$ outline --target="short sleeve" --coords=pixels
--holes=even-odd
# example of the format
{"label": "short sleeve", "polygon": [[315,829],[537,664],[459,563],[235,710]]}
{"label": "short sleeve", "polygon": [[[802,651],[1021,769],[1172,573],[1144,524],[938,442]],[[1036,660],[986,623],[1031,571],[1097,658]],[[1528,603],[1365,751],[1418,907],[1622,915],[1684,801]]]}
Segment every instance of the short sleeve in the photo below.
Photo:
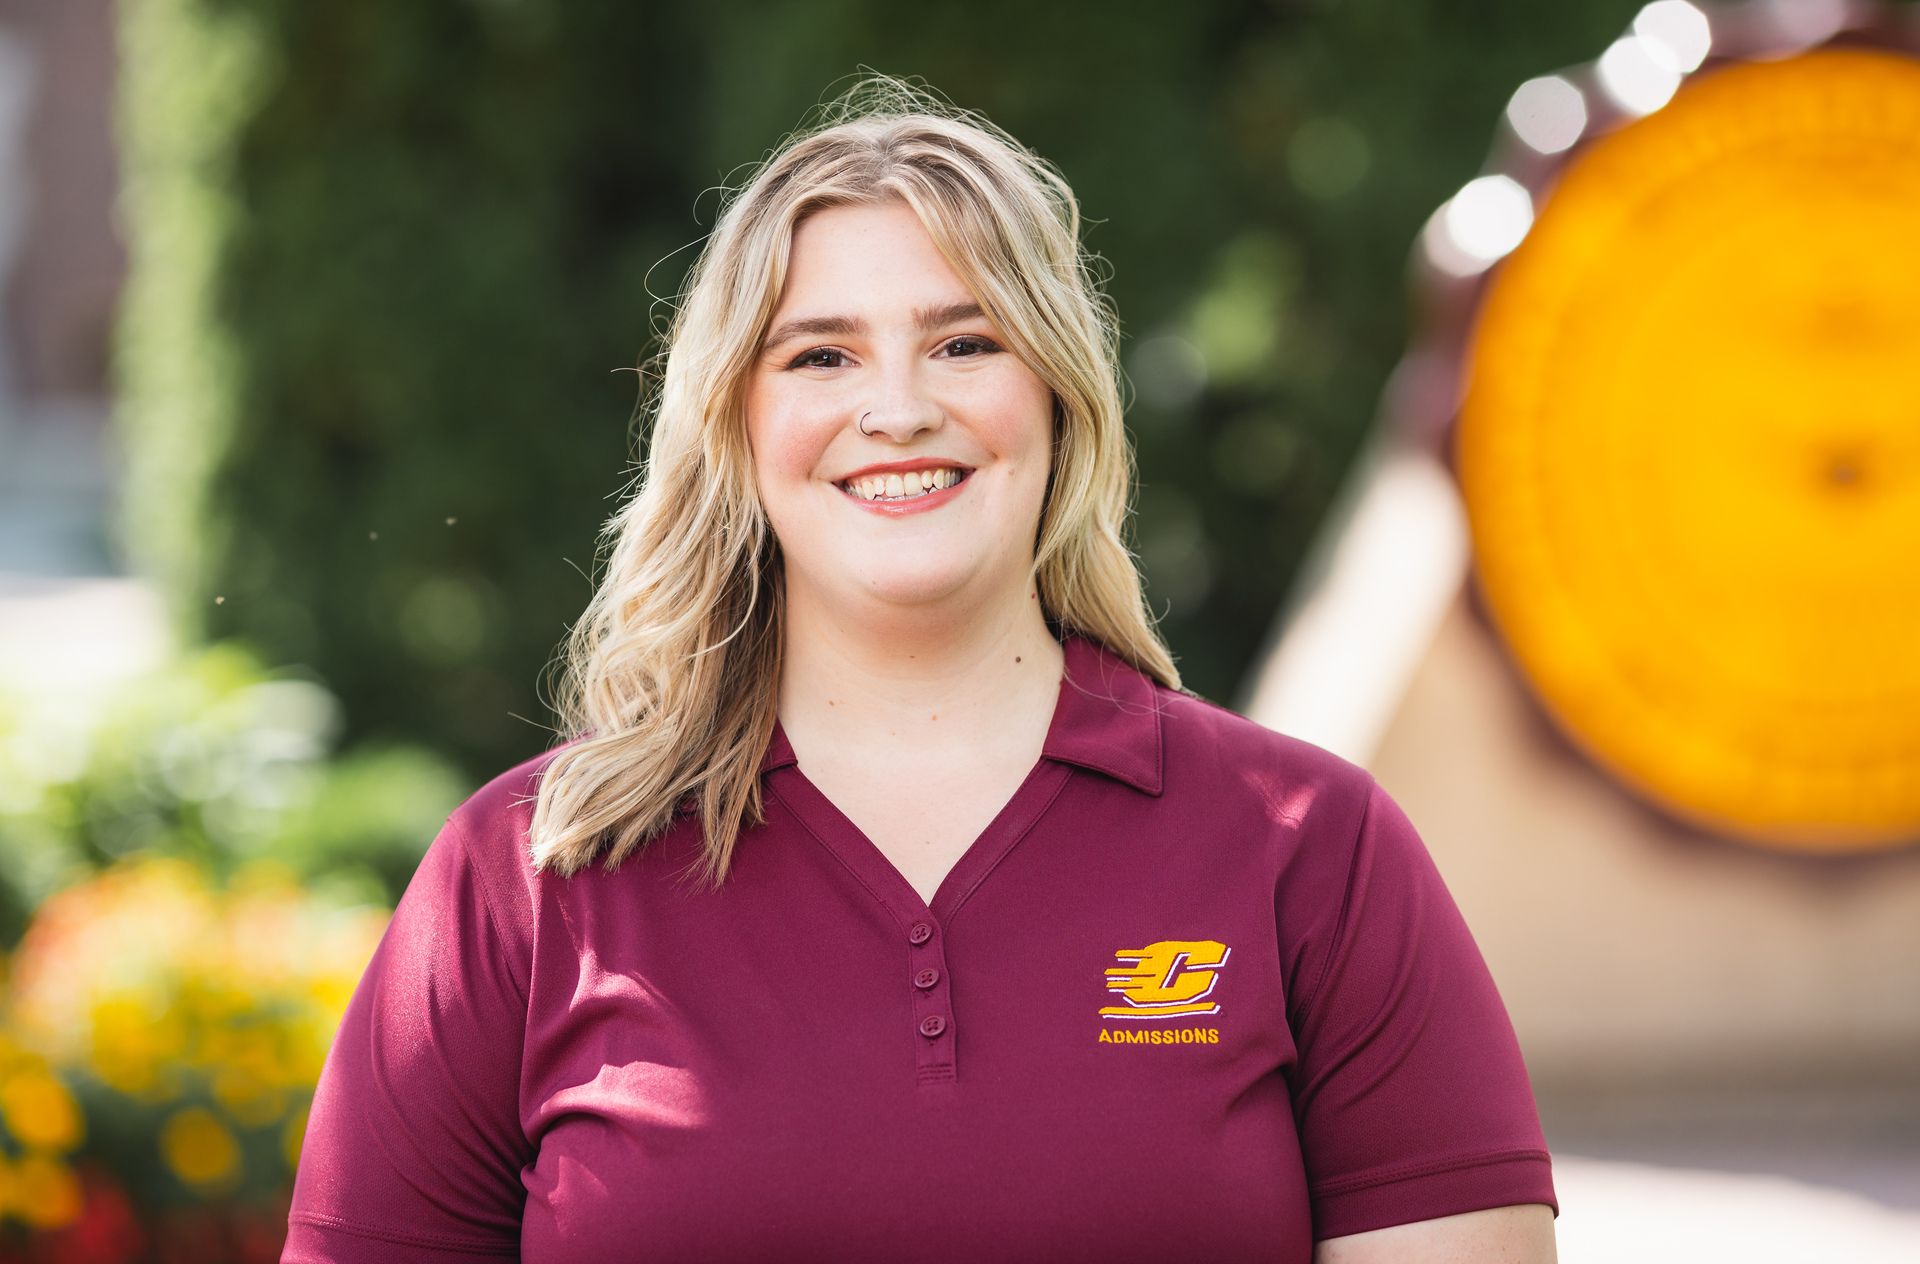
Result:
{"label": "short sleeve", "polygon": [[350,1001],[316,1086],[295,1180],[282,1264],[419,1260],[495,1260],[518,1255],[525,1194],[520,1171],[533,1157],[519,1120],[518,1085],[526,1017],[525,976],[498,930],[485,877],[475,865],[457,813],[428,847]]}
{"label": "short sleeve", "polygon": [[1399,805],[1369,776],[1342,889],[1328,886],[1317,932],[1303,952],[1309,988],[1289,1010],[1298,1054],[1294,1110],[1308,1176],[1315,1241],[1508,1204],[1545,1203],[1558,1214],[1548,1153],[1517,1038],[1488,968],[1428,851]]}

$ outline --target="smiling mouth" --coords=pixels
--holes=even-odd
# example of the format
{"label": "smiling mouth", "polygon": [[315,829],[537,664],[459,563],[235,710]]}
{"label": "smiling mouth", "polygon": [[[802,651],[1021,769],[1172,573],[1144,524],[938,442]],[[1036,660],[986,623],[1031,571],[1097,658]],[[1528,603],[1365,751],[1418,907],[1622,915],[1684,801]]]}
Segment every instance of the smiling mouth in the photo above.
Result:
{"label": "smiling mouth", "polygon": [[943,467],[925,471],[914,471],[905,476],[893,475],[862,477],[834,484],[851,498],[868,502],[891,503],[908,501],[955,486],[969,478],[973,470],[954,467]]}

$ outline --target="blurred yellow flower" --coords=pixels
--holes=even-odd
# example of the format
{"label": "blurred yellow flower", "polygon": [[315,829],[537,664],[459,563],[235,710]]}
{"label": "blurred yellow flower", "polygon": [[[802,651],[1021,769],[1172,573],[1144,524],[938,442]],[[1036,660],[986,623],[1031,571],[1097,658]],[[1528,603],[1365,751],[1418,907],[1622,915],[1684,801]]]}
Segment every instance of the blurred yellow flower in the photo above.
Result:
{"label": "blurred yellow flower", "polygon": [[165,1004],[164,994],[152,989],[143,994],[113,993],[100,998],[82,1018],[87,1027],[86,1058],[100,1079],[126,1095],[153,1101],[165,1100],[178,1090],[164,1071],[165,1066],[180,1059],[187,1043],[182,1015]]}
{"label": "blurred yellow flower", "polygon": [[82,1116],[71,1094],[63,1082],[44,1069],[30,1068],[11,1073],[0,1086],[0,1113],[11,1136],[25,1146],[47,1150],[66,1151],[78,1146],[83,1134]]}
{"label": "blurred yellow flower", "polygon": [[238,1173],[239,1148],[231,1132],[207,1109],[195,1106],[182,1109],[171,1116],[162,1127],[160,1141],[162,1154],[170,1169],[186,1183],[196,1186],[221,1185]]}
{"label": "blurred yellow flower", "polygon": [[286,1106],[284,1096],[276,1085],[244,1067],[228,1066],[215,1071],[212,1080],[212,1094],[229,1116],[242,1125],[261,1126],[272,1123],[283,1116]]}
{"label": "blurred yellow flower", "polygon": [[79,1182],[71,1167],[46,1155],[30,1153],[19,1159],[13,1166],[7,1183],[10,1187],[6,1210],[35,1228],[48,1229],[69,1224],[79,1216],[83,1201]]}
{"label": "blurred yellow flower", "polygon": [[[330,906],[302,892],[292,871],[271,861],[245,865],[222,890],[188,860],[141,855],[48,897],[8,965],[11,981],[0,1041],[0,1078],[8,1074],[13,1043],[60,1066],[82,1071],[122,1095],[158,1105],[204,1089],[233,1123],[246,1128],[271,1126],[311,1092],[344,1009],[391,914],[380,908]],[[183,1171],[213,1172],[222,1149],[209,1123],[230,1148],[234,1140],[213,1113],[201,1109],[172,1131],[168,1159]],[[12,1094],[0,1086],[0,1112],[15,1137],[61,1135],[63,1116],[41,1079]]]}

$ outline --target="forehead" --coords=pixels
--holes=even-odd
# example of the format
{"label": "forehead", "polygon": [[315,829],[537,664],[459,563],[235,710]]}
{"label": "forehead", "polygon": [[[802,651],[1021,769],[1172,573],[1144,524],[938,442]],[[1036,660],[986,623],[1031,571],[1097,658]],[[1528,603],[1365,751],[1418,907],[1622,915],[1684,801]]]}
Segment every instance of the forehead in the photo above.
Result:
{"label": "forehead", "polygon": [[782,315],[803,304],[831,304],[837,309],[857,304],[863,299],[884,303],[890,296],[909,302],[969,297],[969,290],[938,249],[916,214],[904,202],[890,201],[876,205],[831,207],[811,214],[795,227],[779,309]]}

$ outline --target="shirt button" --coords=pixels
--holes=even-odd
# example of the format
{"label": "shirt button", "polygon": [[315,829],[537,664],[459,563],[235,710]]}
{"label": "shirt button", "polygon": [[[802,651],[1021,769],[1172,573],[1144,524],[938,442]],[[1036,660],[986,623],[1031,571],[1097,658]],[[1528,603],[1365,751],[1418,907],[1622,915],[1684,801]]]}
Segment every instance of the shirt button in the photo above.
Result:
{"label": "shirt button", "polygon": [[926,968],[919,971],[914,977],[913,981],[918,988],[929,989],[935,986],[939,979],[939,972],[933,968]]}
{"label": "shirt button", "polygon": [[946,1029],[945,1019],[940,1015],[934,1014],[924,1018],[919,1025],[920,1033],[929,1038],[936,1038]]}
{"label": "shirt button", "polygon": [[927,922],[916,922],[910,927],[909,938],[910,942],[916,945],[925,943],[933,934],[932,928]]}

